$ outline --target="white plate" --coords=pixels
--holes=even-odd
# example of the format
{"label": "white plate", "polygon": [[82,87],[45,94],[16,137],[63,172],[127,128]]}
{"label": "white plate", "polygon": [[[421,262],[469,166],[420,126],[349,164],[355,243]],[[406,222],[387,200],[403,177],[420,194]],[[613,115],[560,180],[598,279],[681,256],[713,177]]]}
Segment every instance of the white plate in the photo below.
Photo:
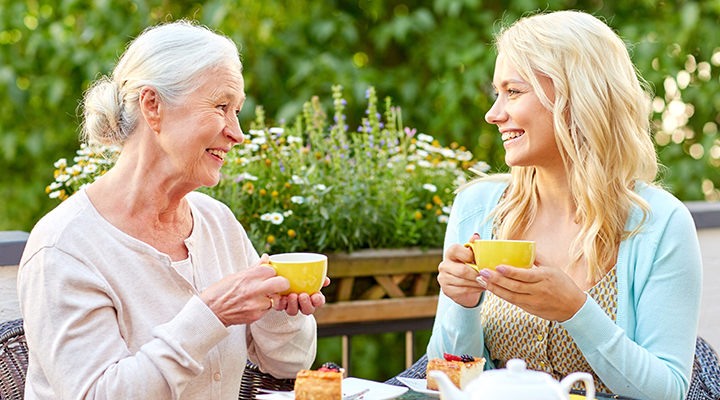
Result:
{"label": "white plate", "polygon": [[[390,385],[378,382],[351,377],[343,379],[342,384],[342,395],[345,396],[354,394],[366,389],[370,390],[362,396],[359,400],[388,400],[393,399],[407,392],[408,388],[401,386]],[[293,392],[277,393],[273,393],[263,394],[262,392],[257,395],[257,400],[293,400],[294,396]]]}
{"label": "white plate", "polygon": [[402,386],[398,386],[362,379],[350,377],[344,379],[342,382],[342,388],[343,396],[350,395],[357,393],[367,388],[370,389],[368,393],[364,394],[361,398],[363,400],[387,400],[395,398],[403,394],[408,391],[408,388]]}
{"label": "white plate", "polygon": [[433,396],[439,396],[439,391],[427,389],[427,379],[418,379],[402,377],[397,377],[398,380],[407,386],[414,391],[417,392]]}

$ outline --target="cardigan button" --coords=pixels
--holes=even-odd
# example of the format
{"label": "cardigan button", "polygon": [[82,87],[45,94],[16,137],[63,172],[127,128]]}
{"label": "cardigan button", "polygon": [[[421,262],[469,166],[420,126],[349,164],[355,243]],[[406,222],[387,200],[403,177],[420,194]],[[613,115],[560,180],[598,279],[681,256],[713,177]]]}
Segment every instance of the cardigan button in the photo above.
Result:
{"label": "cardigan button", "polygon": [[213,375],[213,379],[216,381],[220,381],[221,379],[221,375],[220,373],[216,373]]}

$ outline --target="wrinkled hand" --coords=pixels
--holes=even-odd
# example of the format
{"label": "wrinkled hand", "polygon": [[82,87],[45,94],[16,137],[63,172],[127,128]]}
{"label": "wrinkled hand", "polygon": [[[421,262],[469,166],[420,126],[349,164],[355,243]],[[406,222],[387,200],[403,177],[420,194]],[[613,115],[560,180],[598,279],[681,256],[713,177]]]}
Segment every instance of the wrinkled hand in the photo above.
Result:
{"label": "wrinkled hand", "polygon": [[529,269],[517,268],[505,265],[497,266],[495,271],[483,268],[477,282],[484,282],[486,290],[536,316],[548,320],[563,322],[575,315],[585,302],[587,296],[575,283],[570,276],[561,269],[555,266],[539,265],[543,262],[541,255],[536,254],[536,261],[534,266]]}
{"label": "wrinkled hand", "polygon": [[[274,295],[274,309],[278,311],[284,310],[288,315],[295,316],[299,312],[305,315],[310,315],[314,313],[316,309],[322,307],[325,303],[325,297],[321,292],[317,292],[311,295],[304,293],[299,294],[291,293],[285,296]],[[330,283],[330,279],[326,277],[322,287],[327,287]]]}
{"label": "wrinkled hand", "polygon": [[[475,269],[465,264],[465,262],[474,263],[474,256],[472,250],[461,245],[456,244],[449,247],[445,254],[444,260],[439,265],[438,269],[439,273],[437,279],[441,287],[444,294],[457,303],[465,307],[475,307],[479,302],[481,294],[485,289],[476,280],[478,273]],[[472,242],[480,238],[478,234],[474,234],[469,241]]]}
{"label": "wrinkled hand", "polygon": [[244,324],[249,324],[261,318],[270,310],[272,302],[277,303],[279,297],[276,293],[289,289],[290,285],[288,280],[282,277],[277,277],[274,269],[267,265],[270,259],[264,253],[257,265],[245,270],[227,276],[204,290],[199,296],[216,315],[225,326]]}

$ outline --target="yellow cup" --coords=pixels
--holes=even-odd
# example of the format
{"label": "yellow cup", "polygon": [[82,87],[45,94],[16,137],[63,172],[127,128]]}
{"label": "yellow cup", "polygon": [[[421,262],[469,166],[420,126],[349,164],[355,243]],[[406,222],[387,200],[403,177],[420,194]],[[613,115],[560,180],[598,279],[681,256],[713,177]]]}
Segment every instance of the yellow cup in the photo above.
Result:
{"label": "yellow cup", "polygon": [[463,246],[470,248],[474,254],[475,264],[465,263],[478,271],[487,268],[494,270],[497,265],[507,265],[520,268],[531,268],[534,262],[535,254],[535,241],[509,240],[477,240],[471,243],[467,243]]}
{"label": "yellow cup", "polygon": [[320,291],[327,275],[327,256],[322,254],[312,253],[282,253],[269,256],[270,264],[275,270],[278,276],[282,276],[289,280],[290,284],[289,290],[279,293],[281,295],[286,295],[290,293],[303,293],[312,294]]}

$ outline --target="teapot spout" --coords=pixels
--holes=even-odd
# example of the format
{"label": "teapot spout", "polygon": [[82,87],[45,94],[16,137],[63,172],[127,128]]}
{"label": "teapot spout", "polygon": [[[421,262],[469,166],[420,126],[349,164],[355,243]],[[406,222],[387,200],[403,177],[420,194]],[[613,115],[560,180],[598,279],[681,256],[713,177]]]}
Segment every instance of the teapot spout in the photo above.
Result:
{"label": "teapot spout", "polygon": [[436,370],[432,370],[428,372],[429,376],[433,378],[437,382],[440,392],[440,396],[441,400],[470,400],[470,395],[463,392],[454,385],[450,379],[444,372]]}

